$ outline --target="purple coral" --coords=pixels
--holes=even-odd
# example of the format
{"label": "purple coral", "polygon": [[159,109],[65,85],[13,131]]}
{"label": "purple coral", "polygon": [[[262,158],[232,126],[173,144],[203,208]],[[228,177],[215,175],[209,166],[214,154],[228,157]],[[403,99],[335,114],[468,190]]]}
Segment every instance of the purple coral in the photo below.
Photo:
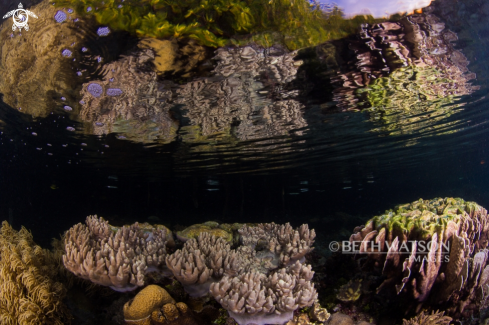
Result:
{"label": "purple coral", "polygon": [[102,95],[103,91],[103,90],[102,86],[96,83],[90,83],[87,88],[88,92],[93,96],[98,98],[99,97]]}

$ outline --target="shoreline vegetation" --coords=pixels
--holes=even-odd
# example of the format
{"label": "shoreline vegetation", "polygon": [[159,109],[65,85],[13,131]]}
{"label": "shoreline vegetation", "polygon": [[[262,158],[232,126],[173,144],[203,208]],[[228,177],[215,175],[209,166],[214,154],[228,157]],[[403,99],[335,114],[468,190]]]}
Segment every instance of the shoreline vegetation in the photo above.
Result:
{"label": "shoreline vegetation", "polygon": [[[208,47],[241,46],[252,43],[267,47],[279,44],[284,45],[290,50],[313,46],[330,40],[339,39],[357,32],[358,26],[365,23],[372,24],[386,21],[387,18],[377,19],[372,16],[357,16],[346,20],[341,10],[337,7],[325,9],[318,3],[311,3],[307,0],[247,0],[243,1],[231,0],[89,0],[61,0],[54,3],[58,7],[70,7],[80,16],[86,18],[93,18],[98,24],[107,26],[116,31],[126,31],[134,35],[161,39],[176,38],[184,38],[193,39]],[[387,19],[396,21],[401,16],[397,15]]]}

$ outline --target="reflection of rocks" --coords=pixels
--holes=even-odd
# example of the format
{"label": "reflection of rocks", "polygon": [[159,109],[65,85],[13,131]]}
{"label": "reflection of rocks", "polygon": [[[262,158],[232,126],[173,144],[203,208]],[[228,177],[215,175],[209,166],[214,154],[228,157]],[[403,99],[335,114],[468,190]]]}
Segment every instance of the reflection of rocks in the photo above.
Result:
{"label": "reflection of rocks", "polygon": [[66,13],[67,19],[61,23],[56,22],[54,16],[59,9],[54,8],[49,2],[45,1],[28,9],[37,15],[38,19],[33,18],[29,19],[30,31],[12,31],[12,19],[5,19],[0,29],[0,50],[1,54],[0,69],[0,92],[4,94],[3,99],[7,104],[35,117],[47,115],[52,109],[53,97],[75,97],[76,81],[72,76],[73,72],[70,66],[72,59],[63,56],[61,51],[68,49],[74,53],[83,35],[78,34],[70,14]]}
{"label": "reflection of rocks", "polygon": [[[234,125],[234,132],[240,140],[267,138],[272,136],[287,135],[289,131],[307,126],[302,116],[303,105],[292,99],[284,99],[295,96],[295,92],[286,92],[281,89],[283,85],[293,80],[297,72],[297,66],[302,63],[292,60],[296,52],[288,53],[284,50],[273,48],[266,52],[262,49],[247,46],[240,48],[228,49],[220,48],[216,52],[217,67],[212,71],[213,77],[202,79],[187,83],[178,92],[178,103],[185,105],[186,115],[193,125],[201,125],[203,136],[208,136],[222,131]],[[268,94],[267,98],[263,94]]]}
{"label": "reflection of rocks", "polygon": [[93,128],[93,133],[99,135],[114,132],[122,133],[124,137],[135,141],[148,142],[158,140],[164,142],[172,142],[178,128],[178,124],[170,115],[168,102],[172,97],[172,91],[163,84],[157,82],[157,76],[155,72],[142,70],[148,60],[154,58],[152,50],[143,50],[136,56],[128,56],[104,66],[106,73],[102,81],[93,81],[83,85],[80,117],[84,121],[90,122]]}
{"label": "reflection of rocks", "polygon": [[[334,99],[341,111],[351,111],[368,109],[371,120],[382,125],[381,130],[392,132],[413,132],[448,117],[458,105],[446,106],[446,104],[453,104],[457,96],[470,94],[477,88],[471,85],[468,81],[475,78],[475,74],[469,72],[467,68],[468,62],[462,53],[454,49],[452,42],[458,39],[456,34],[446,29],[443,23],[427,9],[424,13],[406,17],[395,23],[389,22],[373,25],[363,25],[360,35],[348,45],[354,53],[354,59],[346,63],[347,67],[331,80],[339,86],[334,92]],[[419,116],[420,113],[432,113],[436,115]]]}

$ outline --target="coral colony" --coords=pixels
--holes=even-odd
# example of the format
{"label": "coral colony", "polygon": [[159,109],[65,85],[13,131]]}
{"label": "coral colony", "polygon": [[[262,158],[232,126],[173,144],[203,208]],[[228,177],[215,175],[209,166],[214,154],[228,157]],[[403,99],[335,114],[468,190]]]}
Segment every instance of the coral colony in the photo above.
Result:
{"label": "coral colony", "polygon": [[[78,223],[66,232],[62,241],[54,241],[54,252],[42,249],[33,242],[31,234],[24,228],[16,233],[5,220],[0,231],[0,289],[16,293],[0,300],[0,320],[1,324],[40,323],[61,324],[69,318],[69,312],[62,301],[74,281],[87,281],[121,292],[142,289],[124,305],[123,312],[126,324],[150,325],[154,324],[193,325],[204,324],[199,315],[183,302],[178,302],[156,283],[168,278],[181,285],[191,301],[212,297],[239,325],[297,324],[298,310],[308,310],[308,318],[323,324],[331,315],[319,305],[311,265],[306,264],[306,258],[313,249],[315,232],[306,225],[294,228],[289,224],[219,224],[215,222],[194,225],[176,233],[178,241],[174,241],[172,231],[162,225],[138,224],[116,227],[96,216],[88,216],[85,224]],[[438,198],[431,200],[420,200],[399,206],[371,219],[364,226],[356,227],[348,243],[361,242],[361,248],[353,255],[343,257],[356,259],[361,267],[354,277],[337,291],[337,299],[350,305],[358,304],[366,294],[369,301],[377,300],[385,304],[401,302],[395,310],[416,313],[415,317],[403,324],[448,324],[453,318],[460,318],[468,305],[473,309],[486,302],[489,290],[489,269],[487,251],[489,239],[489,224],[486,210],[475,203],[456,198]],[[450,246],[449,259],[441,258],[446,246]],[[370,282],[370,291],[361,289]],[[423,247],[425,241],[432,244]]]}
{"label": "coral colony", "polygon": [[65,247],[66,253],[63,257],[63,262],[66,268],[78,276],[98,284],[108,286],[117,291],[130,291],[145,285],[144,278],[146,273],[155,271],[175,277],[183,286],[189,295],[196,298],[211,295],[219,302],[240,325],[253,324],[259,325],[284,323],[291,319],[296,309],[313,305],[317,298],[317,293],[311,281],[314,274],[310,265],[303,264],[305,255],[312,250],[315,233],[305,225],[296,230],[289,225],[261,224],[253,227],[243,226],[238,230],[243,244],[233,250],[225,239],[203,232],[198,237],[187,240],[182,248],[171,254],[166,253],[167,237],[171,235],[168,230],[148,227],[141,227],[138,223],[118,228],[111,227],[108,222],[95,216],[89,216],[86,221],[86,225],[77,224],[68,231],[65,238]]}

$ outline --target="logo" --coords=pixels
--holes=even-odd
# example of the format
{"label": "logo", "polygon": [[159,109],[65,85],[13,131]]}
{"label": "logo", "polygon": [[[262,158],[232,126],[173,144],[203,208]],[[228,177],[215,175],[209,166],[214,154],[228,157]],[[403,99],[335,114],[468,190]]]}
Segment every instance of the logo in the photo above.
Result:
{"label": "logo", "polygon": [[21,3],[19,3],[18,8],[9,12],[5,15],[4,14],[3,19],[5,19],[11,16],[13,16],[13,20],[14,22],[12,28],[14,32],[18,27],[19,31],[21,31],[23,27],[27,32],[29,29],[29,27],[27,23],[28,21],[28,16],[31,16],[35,18],[39,18],[34,13],[28,10],[23,9],[23,7]]}
{"label": "logo", "polygon": [[362,254],[385,255],[408,255],[407,258],[416,262],[420,262],[422,260],[448,262],[450,253],[450,243],[440,243],[433,241],[426,242],[421,240],[419,241],[408,241],[400,243],[396,242],[390,243],[384,240],[384,243],[372,241],[343,241],[339,242],[335,241],[330,242],[329,246],[330,252],[340,252],[343,254],[361,255]]}

